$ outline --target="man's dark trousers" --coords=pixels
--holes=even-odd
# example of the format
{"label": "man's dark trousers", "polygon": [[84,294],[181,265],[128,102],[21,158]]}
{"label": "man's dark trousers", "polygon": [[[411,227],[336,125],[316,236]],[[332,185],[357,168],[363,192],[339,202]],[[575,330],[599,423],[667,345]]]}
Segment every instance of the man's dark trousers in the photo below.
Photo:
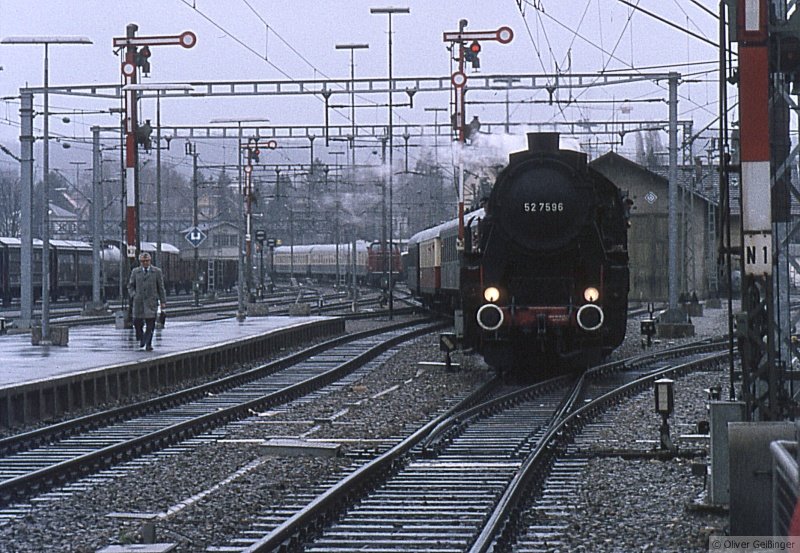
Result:
{"label": "man's dark trousers", "polygon": [[155,327],[156,318],[136,318],[133,322],[136,334],[140,347],[145,346],[148,350],[152,348],[152,339]]}

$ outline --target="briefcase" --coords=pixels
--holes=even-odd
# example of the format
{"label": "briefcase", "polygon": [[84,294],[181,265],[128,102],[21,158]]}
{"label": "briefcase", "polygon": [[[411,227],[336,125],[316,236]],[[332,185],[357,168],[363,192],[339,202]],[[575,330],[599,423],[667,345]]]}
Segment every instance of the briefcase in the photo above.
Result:
{"label": "briefcase", "polygon": [[163,310],[161,310],[158,317],[158,322],[162,328],[165,324],[166,316],[166,312]]}

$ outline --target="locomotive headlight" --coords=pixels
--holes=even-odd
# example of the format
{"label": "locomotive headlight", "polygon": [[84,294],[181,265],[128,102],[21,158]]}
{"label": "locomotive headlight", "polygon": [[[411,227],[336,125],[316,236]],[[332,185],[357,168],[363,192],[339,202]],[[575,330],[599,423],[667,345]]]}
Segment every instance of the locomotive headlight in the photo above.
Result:
{"label": "locomotive headlight", "polygon": [[487,302],[493,303],[499,300],[500,296],[500,291],[495,287],[489,287],[484,290],[484,297]]}
{"label": "locomotive headlight", "polygon": [[584,299],[588,302],[594,302],[598,300],[600,295],[598,289],[593,287],[589,287],[584,290]]}

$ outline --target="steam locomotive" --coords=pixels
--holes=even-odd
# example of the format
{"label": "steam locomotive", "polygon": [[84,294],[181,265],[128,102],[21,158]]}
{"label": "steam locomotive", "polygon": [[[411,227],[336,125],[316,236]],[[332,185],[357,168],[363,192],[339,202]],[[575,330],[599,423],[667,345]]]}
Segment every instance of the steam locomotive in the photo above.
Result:
{"label": "steam locomotive", "polygon": [[622,343],[626,330],[629,281],[627,234],[630,203],[617,186],[588,165],[585,153],[559,149],[559,136],[555,133],[528,134],[528,150],[511,154],[508,164],[498,176],[484,209],[463,215],[463,251],[458,251],[459,234],[458,219],[419,233],[409,240],[408,283],[414,293],[432,307],[460,308],[464,346],[476,348],[491,367],[518,372],[553,365],[577,368],[599,361]]}

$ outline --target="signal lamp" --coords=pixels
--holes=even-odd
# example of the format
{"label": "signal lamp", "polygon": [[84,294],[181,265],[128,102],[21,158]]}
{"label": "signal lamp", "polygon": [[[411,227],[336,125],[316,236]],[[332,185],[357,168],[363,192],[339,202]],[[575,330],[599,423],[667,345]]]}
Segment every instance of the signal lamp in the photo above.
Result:
{"label": "signal lamp", "polygon": [[499,290],[495,287],[489,287],[484,290],[484,297],[486,301],[493,303],[499,300],[500,294]]}
{"label": "signal lamp", "polygon": [[599,298],[599,291],[594,287],[589,287],[584,290],[584,295],[583,293],[584,299],[588,302],[596,302]]}
{"label": "signal lamp", "polygon": [[478,70],[480,66],[479,54],[481,50],[481,44],[477,41],[473,41],[468,47],[464,49],[464,61],[471,62],[473,69]]}

